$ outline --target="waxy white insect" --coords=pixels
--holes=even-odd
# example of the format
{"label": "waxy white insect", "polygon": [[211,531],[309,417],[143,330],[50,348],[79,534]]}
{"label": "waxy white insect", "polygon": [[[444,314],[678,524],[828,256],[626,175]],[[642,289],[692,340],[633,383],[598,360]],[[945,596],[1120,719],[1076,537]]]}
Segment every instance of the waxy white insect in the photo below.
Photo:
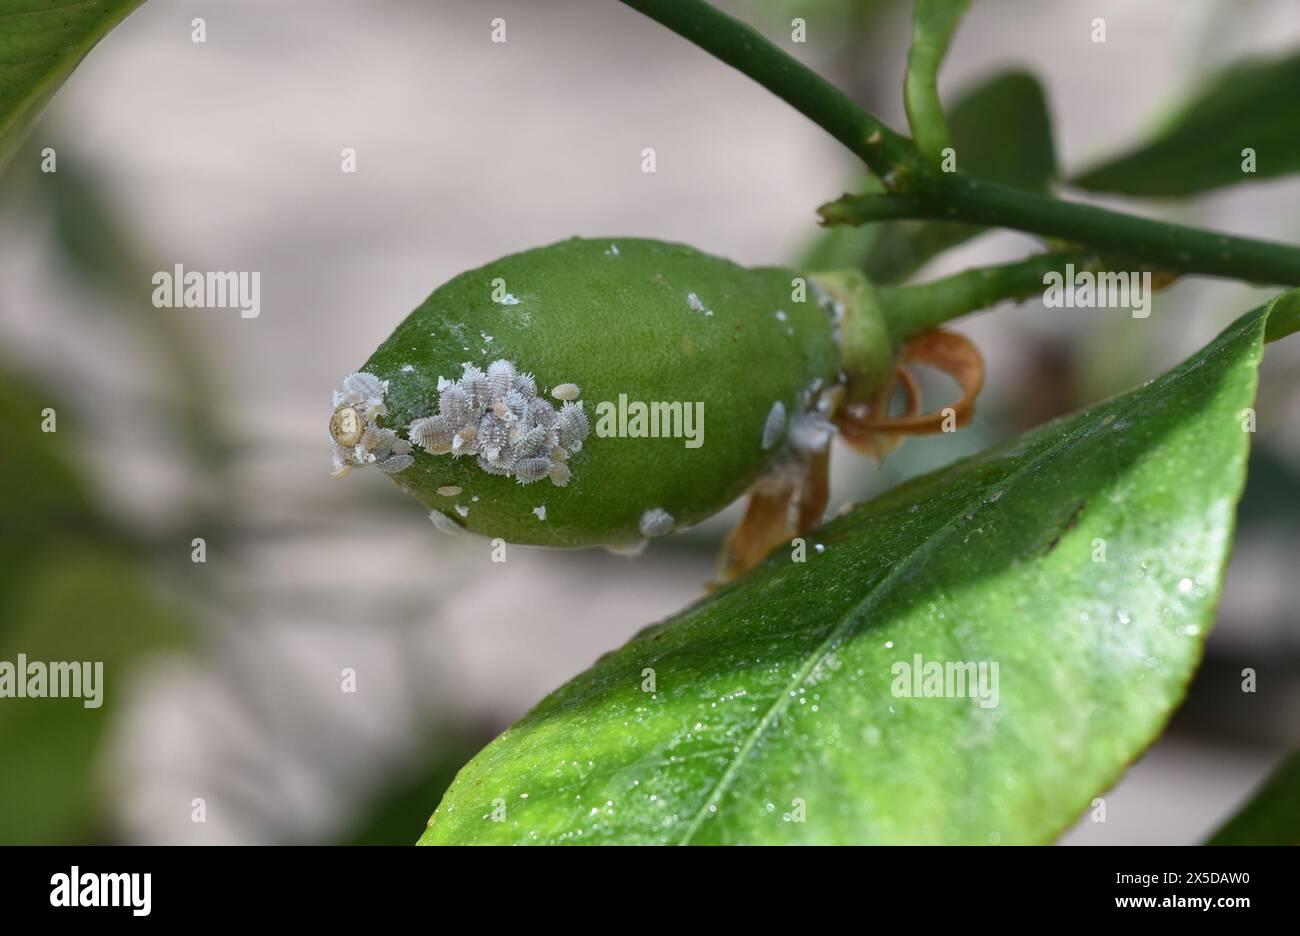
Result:
{"label": "waxy white insect", "polygon": [[550,463],[548,470],[548,475],[552,483],[560,488],[568,485],[571,476],[571,472],[568,466],[562,461],[554,461]]}
{"label": "waxy white insect", "polygon": [[449,517],[437,510],[432,510],[429,515],[429,518],[433,524],[439,531],[449,535],[458,535],[463,532],[462,528]]}
{"label": "waxy white insect", "polygon": [[778,400],[773,405],[766,418],[762,434],[761,445],[763,450],[771,449],[781,437],[786,428],[786,412],[784,404]]}
{"label": "waxy white insect", "polygon": [[639,528],[642,535],[651,538],[665,535],[671,531],[675,522],[674,517],[662,508],[656,507],[644,512],[639,523]]}
{"label": "waxy white insect", "polygon": [[701,314],[707,317],[711,317],[714,313],[708,309],[698,295],[693,292],[689,292],[687,298],[688,307],[693,311]]}

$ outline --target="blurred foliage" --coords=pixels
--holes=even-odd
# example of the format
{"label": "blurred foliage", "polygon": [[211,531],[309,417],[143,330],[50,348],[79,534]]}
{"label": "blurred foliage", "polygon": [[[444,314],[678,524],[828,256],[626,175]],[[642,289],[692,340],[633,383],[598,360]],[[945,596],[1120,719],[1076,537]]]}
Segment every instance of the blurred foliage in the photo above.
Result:
{"label": "blurred foliage", "polygon": [[1207,843],[1211,845],[1244,845],[1255,844],[1278,845],[1300,845],[1300,751],[1286,759],[1245,804]]}
{"label": "blurred foliage", "polygon": [[[8,584],[8,577],[34,553],[46,548],[79,527],[102,533],[104,524],[91,512],[89,492],[79,472],[75,470],[67,453],[58,445],[57,435],[40,431],[45,408],[66,412],[49,392],[40,392],[8,371],[0,361],[0,423],[5,441],[0,448],[0,489],[7,493],[0,501],[5,534],[0,540],[0,584]],[[0,587],[0,610],[7,590]]]}
{"label": "blurred foliage", "polygon": [[110,835],[112,806],[104,801],[100,757],[127,700],[139,666],[157,650],[182,647],[186,635],[177,613],[157,602],[128,557],[82,547],[45,555],[28,563],[6,600],[8,610],[0,625],[0,659],[15,662],[20,652],[30,661],[103,661],[101,707],[85,708],[81,699],[8,699],[0,702],[0,750],[7,752],[5,769],[0,772],[0,840],[8,844],[100,841]]}
{"label": "blurred foliage", "polygon": [[360,845],[411,845],[431,814],[430,804],[440,799],[461,767],[492,738],[491,731],[479,734],[440,734],[408,770],[396,773],[387,778],[388,784],[374,793],[351,829],[338,837],[337,844]]}
{"label": "blurred foliage", "polygon": [[[1086,189],[1154,197],[1185,196],[1225,186],[1268,178],[1300,171],[1300,52],[1276,60],[1240,62],[1221,72],[1186,100],[1172,119],[1147,142],[1080,175],[1074,183]],[[1242,171],[1243,151],[1248,148],[1256,153],[1256,169],[1249,173]]]}
{"label": "blurred foliage", "polygon": [[[189,532],[180,539],[165,530],[152,539],[130,525],[118,526],[98,504],[85,451],[75,443],[104,428],[80,424],[78,407],[46,380],[24,376],[0,359],[0,488],[9,493],[0,508],[0,659],[104,661],[105,701],[100,709],[85,709],[80,700],[0,700],[0,752],[7,766],[0,774],[0,843],[112,842],[117,834],[112,803],[106,801],[105,753],[142,666],[158,652],[206,653],[210,644],[192,640],[194,622],[154,597],[151,578],[183,587],[200,612],[212,601],[216,619],[229,613],[232,598],[210,575],[178,584],[174,576],[188,567]],[[248,536],[235,525],[230,469],[235,447],[222,422],[220,380],[202,335],[185,315],[162,314],[150,303],[150,271],[166,267],[134,233],[92,161],[61,159],[56,173],[41,173],[34,143],[24,150],[5,178],[1,209],[50,219],[51,251],[62,273],[96,299],[69,309],[126,334],[156,360],[157,411],[149,413],[171,444],[169,456],[203,495],[181,500],[169,518],[169,531],[204,530],[210,559],[224,548],[233,560]],[[453,774],[490,735],[437,729],[409,764],[356,802],[357,822],[339,841],[409,844]],[[255,777],[256,767],[236,762],[215,782],[239,809],[239,784]],[[56,410],[58,432],[41,433],[41,413],[47,406]],[[41,143],[70,151],[52,127]],[[236,692],[242,704],[253,705],[253,696]],[[204,656],[203,665],[218,665],[219,656]],[[284,829],[287,842],[302,833]],[[226,671],[219,679],[243,678]]]}
{"label": "blurred foliage", "polygon": [[[0,699],[0,751],[4,752],[5,769],[0,770],[0,843],[90,842],[103,838],[110,823],[98,769],[105,742],[125,704],[139,664],[159,649],[180,647],[186,633],[177,615],[154,600],[134,559],[93,506],[65,441],[71,414],[56,398],[0,368],[0,431],[7,442],[0,450],[0,525],[6,534],[0,538],[0,659],[16,665],[20,652],[30,661],[99,661],[103,662],[102,706],[86,709],[81,699]],[[42,432],[42,411],[49,407],[61,421],[59,432]]]}
{"label": "blurred foliage", "polygon": [[1300,541],[1300,472],[1294,463],[1277,450],[1262,444],[1253,448],[1249,465],[1248,483],[1238,511],[1238,524],[1242,529],[1261,530],[1265,528],[1287,529]]}
{"label": "blurred foliage", "polygon": [[982,179],[1034,191],[1047,191],[1058,172],[1051,118],[1044,89],[1035,75],[1020,71],[1007,71],[996,74],[974,86],[961,96],[948,116],[960,169]]}

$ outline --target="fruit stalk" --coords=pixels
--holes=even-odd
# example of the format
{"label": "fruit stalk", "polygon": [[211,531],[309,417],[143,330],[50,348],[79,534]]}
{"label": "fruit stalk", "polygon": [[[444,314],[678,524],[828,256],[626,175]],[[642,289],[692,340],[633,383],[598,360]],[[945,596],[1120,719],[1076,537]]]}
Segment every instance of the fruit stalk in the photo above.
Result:
{"label": "fruit stalk", "polygon": [[1010,300],[1021,301],[1044,291],[1044,276],[1051,272],[1065,273],[1068,266],[1080,271],[1100,269],[1101,261],[1095,254],[1083,251],[1065,251],[1038,255],[1008,264],[971,269],[925,283],[892,287],[878,287],[877,296],[893,342],[897,345],[953,319],[988,308],[1002,301]]}

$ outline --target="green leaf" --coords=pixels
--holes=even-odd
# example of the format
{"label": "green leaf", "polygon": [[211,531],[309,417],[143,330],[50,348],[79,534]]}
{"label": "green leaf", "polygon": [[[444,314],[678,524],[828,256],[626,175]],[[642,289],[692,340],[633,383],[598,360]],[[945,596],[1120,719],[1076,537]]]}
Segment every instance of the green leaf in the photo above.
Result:
{"label": "green leaf", "polygon": [[1037,192],[1046,192],[1057,173],[1051,121],[1044,90],[1034,75],[1025,72],[1011,71],[998,74],[977,87],[961,99],[951,112],[950,123],[960,171],[982,179]]}
{"label": "green leaf", "polygon": [[127,704],[139,666],[155,653],[182,647],[185,633],[176,615],[153,598],[136,566],[124,557],[77,546],[25,562],[6,603],[7,620],[0,620],[0,660],[16,666],[22,653],[28,663],[102,663],[102,676],[95,684],[100,704],[88,708],[80,698],[0,698],[0,750],[5,751],[5,769],[0,772],[0,840],[7,844],[83,843],[101,838],[113,809],[103,782],[101,758]]}
{"label": "green leaf", "polygon": [[458,769],[482,742],[481,736],[471,746],[469,732],[439,732],[412,770],[386,775],[387,784],[362,804],[362,813],[329,844],[358,845],[410,845],[411,830],[427,819],[429,801],[432,793],[446,790]]}
{"label": "green leaf", "polygon": [[[0,586],[5,582],[5,572],[12,560],[20,560],[38,550],[66,529],[102,529],[102,522],[93,509],[89,489],[57,432],[40,431],[48,408],[58,417],[67,411],[47,390],[34,386],[10,373],[7,363],[0,358],[0,429],[12,443],[0,446],[0,490],[7,494],[0,502],[0,516],[5,534],[0,540]],[[4,611],[7,590],[0,588],[0,614]]]}
{"label": "green leaf", "polygon": [[1282,339],[1300,330],[1300,289],[1293,289],[1276,297],[1271,304],[1265,337],[1266,344]]}
{"label": "green leaf", "polygon": [[1300,750],[1285,760],[1252,797],[1206,844],[1213,845],[1300,845]]}
{"label": "green leaf", "polygon": [[937,83],[938,73],[954,33],[969,7],[969,0],[916,0],[913,19],[913,36],[906,69],[904,94],[905,106],[915,143],[923,156],[936,165],[940,163],[942,150],[952,144],[938,93]]}
{"label": "green leaf", "polygon": [[[1153,741],[1186,691],[1219,595],[1249,448],[1240,418],[1254,400],[1267,309],[1242,317],[1194,358],[1143,387],[1038,429],[995,449],[908,483],[809,534],[804,563],[783,548],[753,573],[639,636],[551,695],[461,770],[422,838],[423,843],[621,842],[626,843],[1048,842],[1054,838]],[[916,662],[998,664],[996,706],[967,697],[901,697],[899,666]],[[993,702],[991,666],[983,698]]]}
{"label": "green leaf", "polygon": [[140,0],[0,0],[0,173],[4,170],[25,135],[50,99],[68,76],[99,40],[144,1]]}
{"label": "green leaf", "polygon": [[[0,662],[16,669],[21,653],[29,662],[102,663],[102,705],[88,708],[77,698],[28,698],[0,697],[0,844],[85,842],[102,839],[111,809],[103,783],[101,758],[129,698],[137,667],[156,652],[180,647],[187,635],[180,617],[153,596],[140,569],[99,513],[73,460],[75,449],[65,440],[74,411],[48,392],[12,375],[0,365],[0,428],[7,443],[0,448],[0,529]],[[58,432],[42,432],[45,408],[56,411]]]}
{"label": "green leaf", "polygon": [[[1237,183],[1279,176],[1300,170],[1300,53],[1280,59],[1239,63],[1219,74],[1182,106],[1176,116],[1149,141],[1130,152],[1110,160],[1082,174],[1074,183],[1086,189],[1155,197],[1187,195]],[[1249,148],[1256,153],[1256,172],[1243,172],[1243,150]]]}
{"label": "green leaf", "polygon": [[[1034,75],[1013,70],[995,75],[964,94],[950,111],[949,124],[960,170],[977,177],[1033,191],[1046,192],[1057,173],[1051,122],[1043,89]],[[874,282],[885,284],[905,280],[936,255],[981,233],[984,229],[973,225],[928,221],[897,221],[852,228],[834,228],[824,233],[806,259],[804,268],[816,270],[848,266],[861,268]],[[881,191],[879,184],[873,177],[856,191]]]}

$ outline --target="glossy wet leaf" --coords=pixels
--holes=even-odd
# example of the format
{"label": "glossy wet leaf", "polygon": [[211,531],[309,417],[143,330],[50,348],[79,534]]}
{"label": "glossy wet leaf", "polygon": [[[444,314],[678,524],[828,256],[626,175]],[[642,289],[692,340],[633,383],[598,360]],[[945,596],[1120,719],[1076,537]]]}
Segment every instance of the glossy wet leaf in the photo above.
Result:
{"label": "glossy wet leaf", "polygon": [[[1300,53],[1280,59],[1239,63],[1218,75],[1185,103],[1174,117],[1147,142],[1082,174],[1075,182],[1084,188],[1143,196],[1181,196],[1235,184],[1279,176],[1300,170]],[[1243,149],[1255,151],[1255,172],[1243,172]]]}
{"label": "glossy wet leaf", "polygon": [[23,137],[62,83],[101,38],[144,1],[136,0],[0,0],[0,172],[8,164]]}
{"label": "glossy wet leaf", "polygon": [[[1047,842],[1059,834],[1159,733],[1192,677],[1220,590],[1249,444],[1240,419],[1254,399],[1266,313],[1245,315],[1194,358],[1147,385],[892,491],[809,535],[805,563],[782,550],[752,574],[636,638],[551,695],[471,762],[454,781],[421,842],[795,843],[800,842]],[[905,697],[899,666],[997,662],[997,705],[983,705],[951,681],[947,697]],[[984,699],[993,701],[992,669],[985,667]]]}
{"label": "glossy wet leaf", "polygon": [[1300,751],[1286,759],[1242,807],[1206,844],[1215,845],[1300,845]]}
{"label": "glossy wet leaf", "polygon": [[[962,95],[950,110],[948,121],[960,170],[977,177],[1034,191],[1045,192],[1057,174],[1051,123],[1043,88],[1032,74],[1017,71],[998,74]],[[854,228],[838,227],[825,231],[803,263],[810,270],[857,267],[878,283],[894,283],[906,279],[936,255],[986,230],[977,226],[933,221],[894,221]],[[874,177],[855,189],[859,191],[882,191]]]}

